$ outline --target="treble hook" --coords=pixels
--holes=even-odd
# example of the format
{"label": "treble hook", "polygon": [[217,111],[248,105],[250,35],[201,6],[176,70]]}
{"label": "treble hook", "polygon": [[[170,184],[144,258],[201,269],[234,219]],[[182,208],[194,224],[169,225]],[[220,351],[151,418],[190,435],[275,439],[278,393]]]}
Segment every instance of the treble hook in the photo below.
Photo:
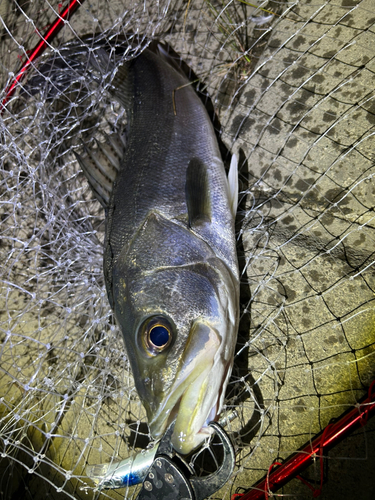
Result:
{"label": "treble hook", "polygon": [[212,422],[208,425],[212,427],[220,439],[223,447],[223,461],[217,470],[208,476],[202,477],[191,475],[188,466],[181,467],[174,461],[175,455],[170,439],[172,435],[174,427],[174,422],[169,426],[160,443],[154,460],[143,482],[141,490],[136,500],[203,500],[211,495],[223,486],[230,478],[233,472],[235,463],[235,454],[234,449],[229,437],[220,425],[216,422]]}

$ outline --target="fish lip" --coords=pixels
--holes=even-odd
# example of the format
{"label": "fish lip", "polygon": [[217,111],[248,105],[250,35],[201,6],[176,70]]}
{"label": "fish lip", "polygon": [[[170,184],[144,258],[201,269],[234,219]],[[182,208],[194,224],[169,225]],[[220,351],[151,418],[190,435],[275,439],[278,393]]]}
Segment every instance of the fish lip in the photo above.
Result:
{"label": "fish lip", "polygon": [[215,418],[217,413],[221,387],[229,364],[223,360],[221,355],[224,348],[222,339],[215,329],[202,322],[198,321],[192,327],[187,344],[181,358],[175,381],[164,396],[156,414],[149,419],[150,431],[154,438],[160,438],[172,420],[176,419],[175,429],[172,436],[172,444],[178,453],[185,454],[197,447],[210,432],[207,426],[209,417]]}
{"label": "fish lip", "polygon": [[[184,395],[190,385],[194,383],[199,376],[199,373],[193,373],[190,375],[196,375],[193,377],[188,377],[180,382],[177,386],[173,385],[154,417],[148,423],[152,436],[159,439],[164,433],[169,424],[176,418],[176,412],[177,414]],[[167,413],[169,415],[165,418]],[[171,401],[172,399],[172,403],[170,406]]]}

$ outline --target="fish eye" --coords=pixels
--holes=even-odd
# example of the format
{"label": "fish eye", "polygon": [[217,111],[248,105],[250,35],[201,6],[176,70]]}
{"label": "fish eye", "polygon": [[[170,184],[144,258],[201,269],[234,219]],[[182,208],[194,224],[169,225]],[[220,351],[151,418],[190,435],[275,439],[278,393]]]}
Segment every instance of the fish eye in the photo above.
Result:
{"label": "fish eye", "polygon": [[143,330],[143,344],[150,355],[155,355],[165,350],[171,343],[173,337],[172,332],[172,326],[167,318],[160,316],[156,316],[152,318],[147,320],[146,321],[142,330]]}
{"label": "fish eye", "polygon": [[157,348],[162,348],[167,344],[169,340],[170,334],[169,330],[164,326],[160,325],[154,325],[150,330],[148,336],[149,334],[149,339],[152,344]]}

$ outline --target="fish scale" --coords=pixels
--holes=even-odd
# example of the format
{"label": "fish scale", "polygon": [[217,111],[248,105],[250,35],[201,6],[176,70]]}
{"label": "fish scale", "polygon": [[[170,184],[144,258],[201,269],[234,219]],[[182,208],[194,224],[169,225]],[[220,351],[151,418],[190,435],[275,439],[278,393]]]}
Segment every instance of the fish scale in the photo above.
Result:
{"label": "fish scale", "polygon": [[[214,131],[206,111],[191,85],[176,90],[188,83],[187,79],[150,51],[144,51],[142,55],[132,61],[127,72],[130,81],[128,85],[134,85],[134,94],[126,106],[129,111],[129,136],[127,148],[110,204],[112,212],[112,224],[108,231],[111,246],[115,258],[125,241],[129,241],[134,231],[142,222],[151,209],[157,210],[168,217],[176,219],[187,217],[185,197],[186,170],[191,159],[198,155],[203,162],[210,166],[211,180],[211,192],[213,199],[212,222],[218,221],[222,228],[220,238],[232,239],[230,223],[232,219],[226,197],[222,196],[222,192],[227,190],[227,182]],[[173,93],[175,89],[176,115],[173,109]],[[123,192],[132,192],[125,201],[122,196]],[[187,107],[190,113],[184,112]]]}

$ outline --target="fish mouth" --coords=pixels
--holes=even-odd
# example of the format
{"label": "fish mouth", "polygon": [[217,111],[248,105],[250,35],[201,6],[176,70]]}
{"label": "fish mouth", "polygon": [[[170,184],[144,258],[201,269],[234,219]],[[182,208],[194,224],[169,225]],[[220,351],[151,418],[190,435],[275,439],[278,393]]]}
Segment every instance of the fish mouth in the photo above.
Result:
{"label": "fish mouth", "polygon": [[176,378],[168,392],[163,398],[156,413],[149,420],[150,431],[154,438],[160,438],[170,423],[176,418],[174,429],[171,440],[174,449],[181,454],[187,454],[199,446],[213,432],[208,423],[215,418],[220,410],[223,397],[222,393],[230,373],[230,363],[225,363],[222,358],[223,344],[219,335],[215,329],[202,322],[197,321],[192,326],[187,343],[180,362]]}

